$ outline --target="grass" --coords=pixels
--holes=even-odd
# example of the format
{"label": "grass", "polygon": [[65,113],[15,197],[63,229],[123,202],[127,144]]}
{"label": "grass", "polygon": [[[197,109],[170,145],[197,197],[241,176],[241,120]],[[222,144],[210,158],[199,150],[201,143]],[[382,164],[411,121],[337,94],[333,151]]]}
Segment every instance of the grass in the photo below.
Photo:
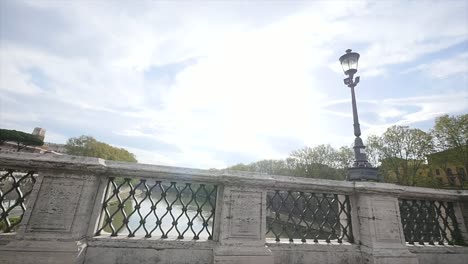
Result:
{"label": "grass", "polygon": [[[7,231],[10,232],[14,229],[14,227],[20,222],[21,218],[20,216],[17,216],[13,217],[9,217],[10,225],[11,226],[13,226],[13,228]],[[5,219],[4,219],[0,221],[0,232],[6,232],[7,230],[7,224]]]}

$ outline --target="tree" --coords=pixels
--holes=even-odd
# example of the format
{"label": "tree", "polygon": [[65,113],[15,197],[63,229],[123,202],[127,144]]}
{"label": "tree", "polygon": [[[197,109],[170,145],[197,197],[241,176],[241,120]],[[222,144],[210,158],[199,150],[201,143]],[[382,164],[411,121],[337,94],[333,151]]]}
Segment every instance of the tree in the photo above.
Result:
{"label": "tree", "polygon": [[7,141],[11,141],[16,143],[17,145],[17,150],[18,152],[22,149],[28,146],[41,146],[44,144],[43,140],[36,136],[31,134],[19,131],[14,130],[0,129],[0,144],[2,144]]}
{"label": "tree", "polygon": [[295,165],[295,170],[294,174],[297,176],[340,180],[344,179],[346,174],[345,170],[345,163],[347,163],[347,153],[344,149],[341,155],[342,159],[340,163],[339,156],[340,158],[339,152],[329,145],[319,145],[313,148],[307,147],[292,152],[290,156]]}
{"label": "tree", "polygon": [[241,163],[227,168],[231,170],[248,171],[255,172],[278,175],[318,178],[328,179],[343,180],[346,174],[346,170],[350,165],[354,158],[354,154],[350,147],[341,147],[338,151],[329,145],[320,145],[312,148],[306,147],[292,152],[290,156],[284,160],[263,160],[245,165]]}
{"label": "tree", "polygon": [[263,160],[252,163],[246,165],[241,163],[227,168],[228,170],[247,171],[251,172],[264,173],[272,175],[281,175],[292,176],[292,170],[288,166],[287,162],[284,160]]}
{"label": "tree", "polygon": [[[468,114],[457,116],[451,116],[445,115],[437,118],[433,130],[429,133],[406,126],[393,126],[388,128],[382,136],[371,135],[366,140],[366,153],[369,161],[374,167],[378,167],[380,175],[388,182],[393,182],[401,185],[420,186],[437,188],[441,186],[441,179],[436,177],[434,168],[447,168],[449,164],[459,164],[468,169]],[[306,177],[343,180],[347,171],[354,159],[354,153],[352,148],[344,146],[337,150],[329,145],[319,145],[315,147],[306,147],[294,151],[284,160],[265,160],[245,165],[240,163],[229,169],[260,172],[271,174],[288,175],[300,177]],[[461,185],[467,183],[466,173],[457,172]]]}
{"label": "tree", "polygon": [[355,159],[354,152],[354,151],[351,147],[343,146],[341,147],[340,147],[336,153],[337,168],[342,169],[346,169],[352,166],[353,163]]}
{"label": "tree", "polygon": [[[468,114],[454,116],[444,115],[436,118],[434,129],[431,131],[434,141],[435,152],[444,152],[439,155],[435,154],[431,156],[431,162],[441,167],[445,170],[449,163],[457,163],[462,165],[466,168],[468,168]],[[457,173],[461,186],[465,183],[466,179],[459,173]]]}
{"label": "tree", "polygon": [[390,172],[394,173],[396,183],[402,185],[409,185],[413,186],[417,184],[418,174],[424,166],[426,162],[426,156],[432,152],[432,139],[431,135],[419,129],[411,129],[407,126],[392,126],[386,130],[382,136],[376,142],[372,142],[380,154],[381,167],[387,173],[383,174],[387,177],[386,181],[392,181]]}
{"label": "tree", "polygon": [[65,146],[67,154],[74,155],[100,158],[108,160],[120,161],[137,162],[135,155],[122,148],[117,148],[105,143],[98,141],[90,136],[86,136],[82,135],[82,136],[75,138],[70,138]]}
{"label": "tree", "polygon": [[366,153],[368,158],[368,162],[374,167],[378,167],[382,164],[380,162],[380,158],[382,155],[380,149],[380,137],[379,137],[375,135],[371,135],[367,138],[366,143]]}

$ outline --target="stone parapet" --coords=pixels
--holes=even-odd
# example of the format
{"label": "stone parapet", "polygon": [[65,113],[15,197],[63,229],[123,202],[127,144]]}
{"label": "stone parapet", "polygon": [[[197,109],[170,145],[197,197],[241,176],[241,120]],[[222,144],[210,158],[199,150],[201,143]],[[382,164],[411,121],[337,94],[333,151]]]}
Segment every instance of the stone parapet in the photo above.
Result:
{"label": "stone parapet", "polygon": [[[290,263],[294,264],[321,263],[461,263],[468,257],[467,247],[461,246],[406,245],[399,202],[402,199],[430,200],[450,203],[453,207],[454,220],[463,239],[467,240],[468,191],[441,190],[367,182],[352,182],[278,176],[226,170],[205,170],[109,161],[93,158],[22,153],[0,153],[0,168],[7,169],[33,170],[39,174],[29,197],[22,220],[14,233],[0,233],[0,263],[139,263],[209,263],[268,264]],[[216,202],[214,206],[213,235],[212,240],[198,241],[189,239],[95,236],[96,232],[103,220],[101,216],[110,176],[115,177],[196,184],[211,184],[217,186]],[[336,242],[333,238],[329,244],[322,240],[314,242],[309,238],[304,242],[298,239],[276,241],[266,237],[268,223],[267,218],[276,216],[268,211],[268,195],[276,190],[284,192],[316,194],[318,206],[327,206],[339,216],[335,226],[329,223],[324,227],[305,224],[306,218],[300,211],[311,205],[306,200],[307,195],[283,197],[277,199],[291,199],[286,203],[278,203],[295,207],[277,211],[277,220],[283,223],[284,233],[316,228],[342,232],[347,222],[343,200],[338,203],[332,199],[348,199],[350,207],[348,232],[353,241]],[[334,216],[324,212],[323,221],[332,221]],[[130,209],[138,210],[138,205]]]}

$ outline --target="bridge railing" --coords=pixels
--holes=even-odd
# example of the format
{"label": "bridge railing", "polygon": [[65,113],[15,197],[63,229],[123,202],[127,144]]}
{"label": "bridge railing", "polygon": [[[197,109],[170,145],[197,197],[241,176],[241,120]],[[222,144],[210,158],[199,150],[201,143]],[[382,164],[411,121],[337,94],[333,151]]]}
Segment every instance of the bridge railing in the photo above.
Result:
{"label": "bridge railing", "polygon": [[217,185],[200,183],[186,182],[163,181],[156,179],[121,178],[109,177],[102,206],[98,229],[94,235],[99,236],[108,235],[112,236],[125,235],[129,237],[139,237],[150,238],[155,236],[162,239],[173,237],[179,239],[189,238],[196,240],[202,239],[213,240],[213,223],[215,218],[216,206]]}
{"label": "bridge railing", "polygon": [[353,242],[351,219],[351,208],[349,196],[335,193],[321,193],[298,191],[292,191],[274,190],[267,193],[267,231],[266,236],[275,238],[275,242],[280,242],[283,237],[290,242],[303,243],[310,241],[317,243],[322,240],[328,243],[335,240],[338,244],[344,241]]}
{"label": "bridge railing", "polygon": [[0,233],[7,233],[14,232],[17,226],[22,220],[26,207],[25,205],[33,188],[34,183],[36,182],[37,174],[34,170],[25,171],[10,169],[0,169]]}
{"label": "bridge railing", "polygon": [[[0,250],[3,260],[26,263],[45,263],[56,256],[58,263],[100,263],[104,254],[110,263],[127,258],[126,248],[142,252],[142,261],[153,261],[153,256],[143,254],[145,247],[174,252],[158,258],[163,262],[188,263],[191,257],[202,263],[222,263],[236,260],[240,263],[301,263],[299,259],[326,258],[325,262],[332,263],[352,259],[351,263],[361,263],[363,257],[377,259],[398,259],[403,263],[413,263],[422,254],[416,246],[426,248],[424,254],[437,251],[441,246],[454,248],[453,257],[468,253],[463,246],[467,237],[465,217],[468,192],[406,187],[380,183],[336,181],[276,176],[235,171],[203,170],[107,161],[93,158],[16,153],[0,153],[0,214]],[[191,249],[189,256],[182,249]],[[182,258],[179,262],[172,258]]]}

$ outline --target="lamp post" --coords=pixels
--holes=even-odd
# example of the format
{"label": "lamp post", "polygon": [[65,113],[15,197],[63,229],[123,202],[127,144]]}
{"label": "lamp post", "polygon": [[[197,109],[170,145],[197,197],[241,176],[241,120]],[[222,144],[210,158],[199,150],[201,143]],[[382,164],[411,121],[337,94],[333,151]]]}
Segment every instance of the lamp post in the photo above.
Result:
{"label": "lamp post", "polygon": [[380,180],[377,174],[377,169],[372,167],[372,166],[368,161],[365,151],[365,147],[361,138],[360,139],[361,133],[354,89],[360,80],[360,76],[353,77],[357,72],[359,56],[359,53],[353,52],[349,48],[344,55],[339,58],[341,64],[344,72],[348,77],[344,79],[344,84],[348,86],[351,90],[353,117],[354,134],[355,136],[354,148],[355,160],[352,167],[348,169],[347,180],[350,181],[368,181],[366,180],[380,181]]}

